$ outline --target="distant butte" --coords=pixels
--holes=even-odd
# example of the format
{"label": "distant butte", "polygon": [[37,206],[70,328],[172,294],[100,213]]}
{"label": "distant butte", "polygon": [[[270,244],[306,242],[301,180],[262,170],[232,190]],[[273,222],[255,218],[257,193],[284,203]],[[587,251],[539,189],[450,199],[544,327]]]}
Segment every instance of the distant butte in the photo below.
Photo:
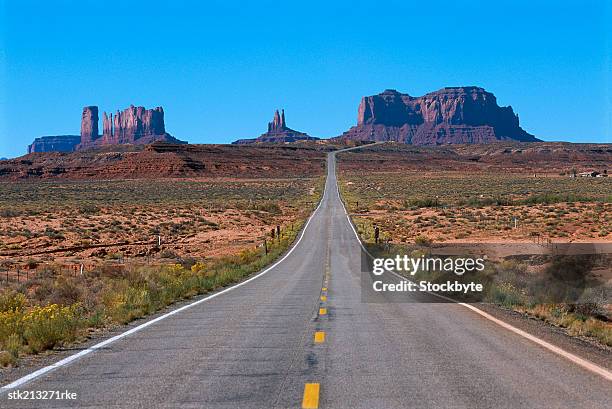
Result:
{"label": "distant butte", "polygon": [[68,135],[46,136],[38,138],[28,147],[28,153],[37,152],[65,152],[116,145],[123,145],[127,144],[142,145],[158,142],[166,142],[180,144],[186,143],[173,137],[165,131],[164,112],[162,107],[151,109],[132,106],[122,111],[117,111],[115,115],[103,113],[103,134],[99,135],[99,118],[97,106],[87,106],[83,108],[81,120],[81,135]]}
{"label": "distant butte", "polygon": [[294,130],[286,126],[284,109],[280,113],[276,109],[274,116],[273,121],[268,123],[268,131],[257,138],[251,139],[241,139],[231,143],[235,144],[266,143],[284,143],[308,140],[318,140],[319,138],[309,136],[305,133]]}
{"label": "distant butte", "polygon": [[357,125],[334,139],[341,141],[393,141],[416,145],[428,145],[482,143],[506,141],[534,142],[539,140],[519,127],[519,119],[511,107],[500,107],[494,95],[479,87],[448,87],[417,98],[389,89],[377,95],[363,97],[359,106]]}

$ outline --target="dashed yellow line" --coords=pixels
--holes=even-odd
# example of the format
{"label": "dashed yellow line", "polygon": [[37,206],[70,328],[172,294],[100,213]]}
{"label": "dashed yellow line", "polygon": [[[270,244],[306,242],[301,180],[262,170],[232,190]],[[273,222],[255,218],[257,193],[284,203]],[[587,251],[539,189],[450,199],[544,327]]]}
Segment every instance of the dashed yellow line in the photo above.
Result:
{"label": "dashed yellow line", "polygon": [[325,340],[325,332],[323,331],[316,331],[314,337],[314,342],[317,343],[323,343]]}
{"label": "dashed yellow line", "polygon": [[323,291],[327,291],[327,287],[323,287],[322,290]]}
{"label": "dashed yellow line", "polygon": [[317,409],[319,406],[319,401],[320,383],[306,383],[304,389],[303,399],[302,404],[302,409]]}
{"label": "dashed yellow line", "polygon": [[327,308],[320,308],[319,311],[319,315],[326,315],[327,313]]}
{"label": "dashed yellow line", "polygon": [[325,302],[327,299],[328,298],[324,295],[323,295],[319,298],[321,298],[321,301]]}

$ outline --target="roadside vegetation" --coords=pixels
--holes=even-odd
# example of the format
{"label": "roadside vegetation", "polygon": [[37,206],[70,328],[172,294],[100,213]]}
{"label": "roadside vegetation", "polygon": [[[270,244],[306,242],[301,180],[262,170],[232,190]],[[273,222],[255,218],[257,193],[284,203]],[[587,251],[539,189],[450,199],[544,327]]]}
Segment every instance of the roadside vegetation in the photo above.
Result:
{"label": "roadside vegetation", "polygon": [[[386,244],[385,251],[402,252],[409,245],[420,245],[426,252],[428,247],[452,243],[531,243],[542,246],[563,242],[612,242],[612,178],[572,178],[557,176],[534,177],[522,174],[466,174],[437,172],[426,175],[382,172],[367,173],[341,172],[339,182],[342,196],[363,241],[373,245],[375,226],[379,228],[379,240]],[[542,299],[542,266],[535,266],[527,259],[507,257],[498,260],[495,271],[487,271],[489,286],[483,302],[493,303],[537,318],[565,329],[569,335],[588,337],[608,346],[612,346],[612,312],[609,287],[597,286],[586,288],[577,302],[548,302]],[[441,278],[435,274],[426,278],[434,280]],[[542,260],[534,260],[538,265]]]}
{"label": "roadside vegetation", "polygon": [[[21,357],[84,341],[97,333],[149,315],[179,301],[210,292],[240,281],[271,263],[289,248],[321,195],[324,178],[234,181],[160,181],[160,187],[149,181],[74,182],[35,183],[7,185],[0,202],[0,349],[0,366],[17,366]],[[23,270],[15,276],[14,266]],[[35,254],[50,249],[51,253]]]}
{"label": "roadside vegetation", "polygon": [[68,277],[48,271],[46,276],[39,277],[0,292],[0,365],[16,365],[19,357],[25,354],[37,353],[79,340],[83,340],[98,329],[121,325],[155,312],[177,301],[200,295],[237,282],[268,265],[286,251],[300,230],[296,228],[281,234],[281,238],[267,241],[267,253],[264,248],[246,249],[237,254],[205,262],[191,260],[164,266],[147,266],[129,269],[118,275],[102,268],[84,277]]}
{"label": "roadside vegetation", "polygon": [[607,241],[612,239],[612,178],[572,178],[557,176],[540,177],[512,174],[503,175],[440,173],[424,176],[412,174],[394,173],[373,173],[367,174],[343,173],[339,187],[350,212],[373,221],[389,239],[397,243],[411,243],[418,236],[426,236],[436,242],[510,240],[540,242],[551,240],[556,241]]}

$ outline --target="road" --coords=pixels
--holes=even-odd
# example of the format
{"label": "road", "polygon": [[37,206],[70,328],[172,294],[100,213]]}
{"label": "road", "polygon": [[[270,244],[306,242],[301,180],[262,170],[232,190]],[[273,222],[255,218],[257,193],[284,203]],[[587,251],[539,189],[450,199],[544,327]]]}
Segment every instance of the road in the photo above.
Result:
{"label": "road", "polygon": [[19,386],[20,390],[67,390],[78,394],[75,401],[8,401],[6,390],[0,398],[1,407],[252,408],[300,408],[303,404],[328,408],[438,408],[561,407],[584,408],[610,407],[611,382],[457,304],[443,303],[368,303],[361,302],[360,245],[348,220],[337,191],[334,154],[328,156],[328,175],[323,198],[293,250],[279,263],[263,274],[241,286],[176,313]]}

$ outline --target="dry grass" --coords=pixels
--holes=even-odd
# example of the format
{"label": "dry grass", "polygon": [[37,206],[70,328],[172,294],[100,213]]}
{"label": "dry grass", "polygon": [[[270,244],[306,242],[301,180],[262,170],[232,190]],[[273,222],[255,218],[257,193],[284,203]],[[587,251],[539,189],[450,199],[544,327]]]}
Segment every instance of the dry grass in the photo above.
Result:
{"label": "dry grass", "polygon": [[[374,225],[380,229],[381,239],[400,246],[411,243],[426,245],[443,242],[495,243],[524,242],[612,242],[612,178],[571,178],[558,176],[536,177],[520,174],[500,174],[444,172],[430,172],[425,176],[415,172],[340,172],[340,189],[360,235],[364,241],[372,243],[374,239]],[[609,318],[611,300],[607,299],[577,304],[545,304],[537,302],[529,283],[537,281],[539,277],[508,273],[503,280],[498,276],[489,289],[486,300],[533,316],[566,329],[570,335],[591,337],[608,346],[612,346],[612,323]],[[516,266],[502,264],[502,268],[517,270]],[[529,267],[521,266],[518,270],[525,272]]]}
{"label": "dry grass", "polygon": [[[236,282],[261,269],[282,254],[294,240],[303,222],[319,199],[323,184],[322,178],[228,181],[161,181],[157,184],[150,181],[76,182],[44,182],[3,185],[3,196],[0,202],[0,261],[29,271],[28,280],[3,282],[0,292],[0,366],[13,366],[19,364],[19,357],[67,345],[87,338],[92,331],[123,324],[159,310],[179,300],[206,293]],[[71,263],[82,263],[88,266],[83,275],[65,267]],[[279,226],[282,234],[271,239],[271,230]],[[154,237],[159,234],[164,238],[159,247]],[[265,239],[268,252],[262,245]]]}
{"label": "dry grass", "polygon": [[[202,258],[232,254],[261,243],[265,235],[277,225],[288,227],[305,216],[317,199],[322,183],[320,178],[310,179],[289,179],[210,181],[143,181],[14,183],[2,185],[3,196],[0,200],[0,264],[13,264],[22,269],[55,263],[96,265],[108,260],[144,260],[187,257]],[[162,252],[157,247],[158,234],[162,240]]]}
{"label": "dry grass", "polygon": [[437,242],[460,241],[482,242],[503,240],[524,241],[552,240],[557,241],[610,241],[612,237],[612,178],[589,179],[583,178],[573,179],[557,177],[535,178],[522,175],[493,175],[483,174],[459,175],[452,173],[445,175],[434,175],[426,178],[398,173],[365,174],[343,173],[340,190],[356,220],[367,219],[381,228],[381,233],[395,242],[413,242],[420,235]]}

